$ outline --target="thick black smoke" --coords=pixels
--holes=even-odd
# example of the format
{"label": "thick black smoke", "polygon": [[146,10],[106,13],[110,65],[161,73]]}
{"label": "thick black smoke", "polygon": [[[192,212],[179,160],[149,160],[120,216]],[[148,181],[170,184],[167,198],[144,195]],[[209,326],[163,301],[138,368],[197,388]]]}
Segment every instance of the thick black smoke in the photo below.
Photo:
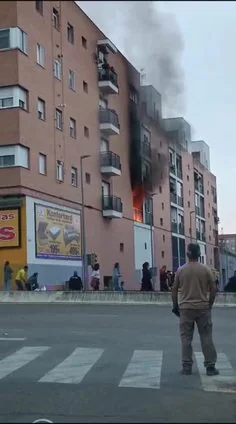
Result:
{"label": "thick black smoke", "polygon": [[162,94],[164,109],[164,115],[169,117],[184,114],[184,74],[181,64],[181,58],[184,46],[180,31],[172,14],[160,11],[159,2],[153,1],[126,1],[122,2],[114,1],[83,1],[77,3],[117,46],[137,69],[142,70],[145,75],[142,81],[146,84],[151,84]]}

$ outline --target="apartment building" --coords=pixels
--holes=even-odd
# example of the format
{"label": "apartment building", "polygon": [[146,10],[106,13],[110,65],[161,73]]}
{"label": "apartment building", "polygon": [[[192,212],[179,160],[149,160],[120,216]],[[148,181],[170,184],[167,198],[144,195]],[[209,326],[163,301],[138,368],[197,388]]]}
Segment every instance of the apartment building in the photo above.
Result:
{"label": "apartment building", "polygon": [[[202,244],[202,260],[212,267],[216,266],[217,236],[217,223],[216,180],[199,156],[195,157],[201,146],[195,145],[192,155],[190,128],[184,119],[162,120],[161,96],[152,86],[140,86],[140,74],[73,1],[1,1],[0,6],[0,227],[0,263],[9,260],[15,269],[27,263],[30,273],[39,272],[40,281],[55,288],[62,285],[75,269],[82,275],[82,256],[84,247],[86,254],[95,253],[100,264],[102,282],[111,276],[114,263],[119,261],[126,288],[139,288],[140,270],[144,261],[148,260],[155,269],[165,265],[174,270],[186,260],[186,242],[197,238]],[[199,191],[194,179],[195,172],[203,178],[203,188]],[[82,225],[82,202],[84,206],[84,235]]]}

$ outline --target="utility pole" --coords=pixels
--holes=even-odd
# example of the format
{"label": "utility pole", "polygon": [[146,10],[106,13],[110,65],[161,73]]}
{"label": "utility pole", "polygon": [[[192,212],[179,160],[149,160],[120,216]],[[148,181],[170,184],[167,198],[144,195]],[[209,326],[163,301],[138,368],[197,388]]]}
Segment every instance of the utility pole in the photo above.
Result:
{"label": "utility pole", "polygon": [[85,222],[85,217],[84,196],[84,192],[83,171],[83,161],[91,156],[89,155],[84,155],[80,157],[80,169],[81,189],[81,225],[82,235],[81,239],[82,249],[82,279],[85,290],[89,289],[88,288],[88,272],[86,246]]}

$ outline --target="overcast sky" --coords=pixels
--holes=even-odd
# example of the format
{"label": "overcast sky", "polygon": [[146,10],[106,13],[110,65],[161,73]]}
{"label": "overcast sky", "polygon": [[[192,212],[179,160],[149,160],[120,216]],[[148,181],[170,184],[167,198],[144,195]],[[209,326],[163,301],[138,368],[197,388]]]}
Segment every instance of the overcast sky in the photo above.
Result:
{"label": "overcast sky", "polygon": [[[219,229],[223,228],[223,233],[236,233],[236,118],[236,51],[235,47],[236,33],[236,2],[193,1],[187,2],[178,1],[174,2],[163,1],[158,3],[158,7],[164,11],[173,13],[175,17],[184,41],[184,47],[181,60],[185,75],[186,99],[185,118],[193,127],[194,139],[203,139],[210,145],[211,169],[217,178],[219,215],[220,219]],[[114,10],[111,0],[106,3],[112,25],[104,22],[103,11],[99,6],[99,2],[80,1],[79,4],[94,21],[109,36],[122,52],[122,37],[119,33],[119,25],[116,25],[116,18],[119,14],[119,10]]]}

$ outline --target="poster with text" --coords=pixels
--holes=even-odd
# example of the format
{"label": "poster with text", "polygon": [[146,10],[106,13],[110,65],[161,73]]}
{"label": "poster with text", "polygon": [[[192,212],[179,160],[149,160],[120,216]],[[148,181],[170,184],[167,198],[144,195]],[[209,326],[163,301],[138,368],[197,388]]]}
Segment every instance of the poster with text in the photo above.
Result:
{"label": "poster with text", "polygon": [[7,210],[0,210],[0,248],[8,248],[19,247],[20,243],[19,219],[19,209],[11,209]]}
{"label": "poster with text", "polygon": [[35,204],[35,230],[36,252],[36,257],[38,258],[68,260],[77,260],[81,259],[81,225],[80,212],[76,213],[61,209],[38,204]]}

